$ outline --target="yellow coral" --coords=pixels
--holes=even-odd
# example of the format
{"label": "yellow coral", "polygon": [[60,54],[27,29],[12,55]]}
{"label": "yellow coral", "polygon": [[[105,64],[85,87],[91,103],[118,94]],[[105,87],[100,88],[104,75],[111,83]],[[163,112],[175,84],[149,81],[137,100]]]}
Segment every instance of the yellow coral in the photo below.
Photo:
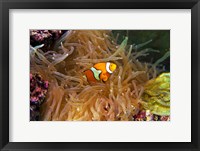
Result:
{"label": "yellow coral", "polygon": [[141,104],[142,104],[144,108],[149,110],[153,113],[159,115],[170,115],[170,73],[163,73],[160,75],[155,79],[150,80],[146,83],[144,88],[145,88],[142,98]]}

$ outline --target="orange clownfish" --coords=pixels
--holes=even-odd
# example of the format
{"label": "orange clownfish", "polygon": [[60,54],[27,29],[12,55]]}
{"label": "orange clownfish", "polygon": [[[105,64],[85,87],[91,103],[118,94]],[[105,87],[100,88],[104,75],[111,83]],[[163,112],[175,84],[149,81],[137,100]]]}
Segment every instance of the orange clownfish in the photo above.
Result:
{"label": "orange clownfish", "polygon": [[98,63],[94,65],[94,66],[89,69],[85,71],[84,72],[85,75],[89,83],[90,82],[94,82],[101,81],[106,82],[110,76],[115,70],[117,66],[116,64],[109,62],[105,62],[107,63]]}

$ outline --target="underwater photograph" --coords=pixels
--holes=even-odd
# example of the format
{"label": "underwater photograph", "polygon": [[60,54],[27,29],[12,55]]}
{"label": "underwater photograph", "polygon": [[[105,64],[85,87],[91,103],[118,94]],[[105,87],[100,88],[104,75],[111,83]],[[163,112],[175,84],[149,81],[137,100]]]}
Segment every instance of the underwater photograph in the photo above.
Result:
{"label": "underwater photograph", "polygon": [[66,30],[43,30],[31,29],[30,32],[30,115],[30,121],[170,121],[170,30]]}

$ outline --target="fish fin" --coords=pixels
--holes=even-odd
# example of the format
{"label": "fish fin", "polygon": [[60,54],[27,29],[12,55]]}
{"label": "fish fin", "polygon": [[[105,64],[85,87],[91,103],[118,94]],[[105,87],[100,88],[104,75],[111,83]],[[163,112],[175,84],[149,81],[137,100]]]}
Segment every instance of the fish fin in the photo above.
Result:
{"label": "fish fin", "polygon": [[106,82],[108,79],[107,75],[106,77],[105,75],[102,80],[104,81],[102,82]]}
{"label": "fish fin", "polygon": [[110,75],[106,73],[102,73],[101,76],[102,81],[105,82],[108,80],[109,76]]}
{"label": "fish fin", "polygon": [[101,79],[99,78],[102,71],[100,70],[98,70],[93,67],[91,69],[92,73],[93,72],[95,79],[99,81]]}

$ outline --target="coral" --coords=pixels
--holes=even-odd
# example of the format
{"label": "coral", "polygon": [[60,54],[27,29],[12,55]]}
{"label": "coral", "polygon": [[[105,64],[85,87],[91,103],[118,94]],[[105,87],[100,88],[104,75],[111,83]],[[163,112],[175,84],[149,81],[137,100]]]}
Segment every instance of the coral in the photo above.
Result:
{"label": "coral", "polygon": [[170,117],[168,116],[161,116],[151,113],[150,110],[141,110],[138,114],[133,117],[133,120],[136,121],[169,121],[170,119]]}
{"label": "coral", "polygon": [[45,51],[53,49],[54,43],[54,42],[60,38],[65,31],[59,30],[30,30],[30,43],[32,46],[41,45],[39,44],[44,44],[44,48],[43,46],[42,50]]}
{"label": "coral", "polygon": [[45,101],[44,100],[48,89],[49,83],[48,85],[48,81],[44,81],[39,74],[30,74],[30,120],[32,121],[39,120],[40,112],[40,110],[39,112],[41,104]]}
{"label": "coral", "polygon": [[142,96],[142,99],[141,104],[142,104],[144,108],[149,110],[153,113],[159,115],[170,115],[170,73],[162,73],[162,74],[157,77],[157,78],[150,80],[145,84],[144,88],[144,92]]}

